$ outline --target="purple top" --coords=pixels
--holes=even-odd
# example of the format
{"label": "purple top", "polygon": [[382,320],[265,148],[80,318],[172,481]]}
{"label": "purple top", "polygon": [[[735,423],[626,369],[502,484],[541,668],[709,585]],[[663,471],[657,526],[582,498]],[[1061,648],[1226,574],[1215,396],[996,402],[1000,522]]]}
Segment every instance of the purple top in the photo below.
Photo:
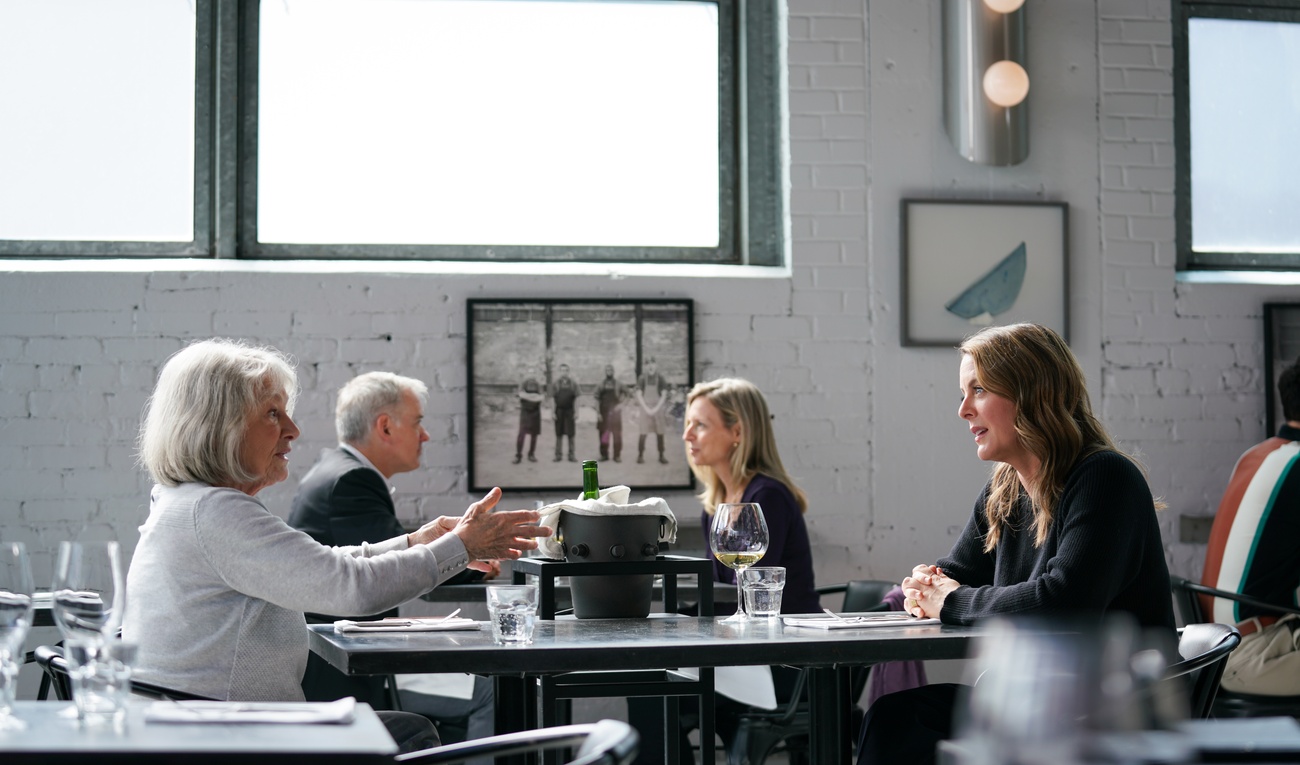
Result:
{"label": "purple top", "polygon": [[[815,589],[811,550],[806,525],[794,496],[784,484],[766,475],[756,474],[741,497],[741,502],[757,502],[761,507],[769,532],[769,549],[756,566],[782,566],[786,568],[786,583],[782,598],[782,614],[821,613],[820,601]],[[714,560],[714,581],[736,585],[735,571]],[[709,550],[708,538],[712,516],[702,512],[702,527],[705,540],[705,549]]]}

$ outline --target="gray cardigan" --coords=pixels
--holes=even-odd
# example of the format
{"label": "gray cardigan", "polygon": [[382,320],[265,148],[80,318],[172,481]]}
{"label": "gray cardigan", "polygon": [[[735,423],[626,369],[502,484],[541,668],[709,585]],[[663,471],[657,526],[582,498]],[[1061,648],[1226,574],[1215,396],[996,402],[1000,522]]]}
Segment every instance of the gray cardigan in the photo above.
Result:
{"label": "gray cardigan", "polygon": [[269,512],[260,500],[237,490],[190,482],[174,488],[154,486],[150,510],[128,572],[123,639],[139,645],[136,679],[221,700],[302,700],[301,681],[309,652],[304,612],[372,614],[383,611],[428,591],[465,567],[469,558],[459,538],[448,533],[430,545],[408,547],[405,535],[378,543],[349,547],[326,547]]}

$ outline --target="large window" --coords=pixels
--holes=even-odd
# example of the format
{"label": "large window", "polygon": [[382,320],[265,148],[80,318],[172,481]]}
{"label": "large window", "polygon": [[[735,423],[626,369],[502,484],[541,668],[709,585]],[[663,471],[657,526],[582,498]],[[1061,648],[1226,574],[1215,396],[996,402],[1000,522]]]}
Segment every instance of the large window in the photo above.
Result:
{"label": "large window", "polygon": [[779,19],[775,4],[715,0],[277,0],[0,0],[0,71],[22,74],[0,80],[0,100],[21,105],[0,126],[0,252],[12,256],[168,256],[633,261],[780,264],[784,247],[779,104]]}
{"label": "large window", "polygon": [[1300,145],[1296,141],[1296,126],[1300,124],[1300,1],[1276,2],[1183,2],[1177,6],[1177,123],[1179,163],[1177,197],[1179,269],[1300,269],[1300,185]]}
{"label": "large window", "polygon": [[150,0],[32,0],[0,2],[0,232],[1,247],[33,254],[194,254],[196,240],[206,236],[196,212],[205,190],[196,187],[196,18],[187,3]]}

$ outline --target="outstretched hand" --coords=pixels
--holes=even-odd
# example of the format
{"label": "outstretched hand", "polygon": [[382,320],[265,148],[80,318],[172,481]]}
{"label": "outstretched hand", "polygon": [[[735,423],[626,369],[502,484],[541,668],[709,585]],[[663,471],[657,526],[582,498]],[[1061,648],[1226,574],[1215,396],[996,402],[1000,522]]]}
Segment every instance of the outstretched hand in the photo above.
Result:
{"label": "outstretched hand", "polygon": [[538,548],[534,537],[543,537],[552,535],[552,529],[538,524],[540,513],[535,510],[523,510],[490,512],[502,496],[500,488],[493,488],[483,499],[471,505],[448,532],[458,535],[472,560],[518,559],[525,551]]}

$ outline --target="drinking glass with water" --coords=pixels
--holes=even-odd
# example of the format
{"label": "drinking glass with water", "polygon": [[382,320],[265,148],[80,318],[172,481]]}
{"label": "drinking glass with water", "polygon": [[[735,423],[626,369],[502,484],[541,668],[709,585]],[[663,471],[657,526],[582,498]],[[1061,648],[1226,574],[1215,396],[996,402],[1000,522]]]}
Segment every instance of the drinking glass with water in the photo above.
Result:
{"label": "drinking glass with water", "polygon": [[538,589],[536,585],[488,585],[487,590],[487,604],[495,642],[502,644],[527,644],[532,642],[538,602]]}
{"label": "drinking glass with water", "polygon": [[752,567],[740,572],[740,579],[745,602],[745,610],[752,616],[758,618],[774,618],[781,613],[782,596],[785,583],[786,568],[779,567]]}

